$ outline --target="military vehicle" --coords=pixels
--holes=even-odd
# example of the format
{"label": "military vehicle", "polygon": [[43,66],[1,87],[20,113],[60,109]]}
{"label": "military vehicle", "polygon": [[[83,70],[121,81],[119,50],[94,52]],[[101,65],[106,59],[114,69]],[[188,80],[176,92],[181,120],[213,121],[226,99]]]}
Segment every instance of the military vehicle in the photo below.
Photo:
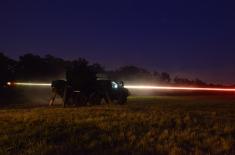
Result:
{"label": "military vehicle", "polygon": [[52,84],[51,84],[53,95],[50,101],[50,105],[52,105],[54,101],[56,96],[59,95],[63,100],[63,102],[64,106],[71,105],[83,106],[86,105],[96,105],[101,104],[103,100],[107,103],[111,103],[124,104],[127,102],[127,97],[129,96],[129,92],[128,89],[124,88],[124,83],[121,81],[116,81],[105,79],[100,78],[96,76],[97,74],[90,69],[86,68],[74,68],[76,69],[68,70],[66,76],[66,80],[58,80],[52,81]]}

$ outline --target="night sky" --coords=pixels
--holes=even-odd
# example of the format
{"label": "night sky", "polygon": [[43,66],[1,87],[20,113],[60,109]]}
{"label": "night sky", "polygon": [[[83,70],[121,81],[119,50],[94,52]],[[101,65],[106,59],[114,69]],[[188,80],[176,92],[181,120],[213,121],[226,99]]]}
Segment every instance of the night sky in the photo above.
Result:
{"label": "night sky", "polygon": [[67,1],[55,0],[30,0],[26,1],[22,0],[0,0],[0,51],[13,58],[17,58],[18,56],[29,52],[42,55],[46,54],[50,54],[68,59],[73,59],[78,57],[82,57],[86,58],[92,62],[97,62],[105,65],[107,69],[112,69],[124,65],[136,65],[150,70],[167,71],[173,75],[186,76],[190,78],[199,78],[208,82],[213,82],[230,84],[235,83],[235,2],[223,0],[214,0],[210,1],[202,0],[184,0],[186,1],[172,0],[151,1],[145,0],[107,0],[109,1],[96,0],[92,1],[88,0]]}

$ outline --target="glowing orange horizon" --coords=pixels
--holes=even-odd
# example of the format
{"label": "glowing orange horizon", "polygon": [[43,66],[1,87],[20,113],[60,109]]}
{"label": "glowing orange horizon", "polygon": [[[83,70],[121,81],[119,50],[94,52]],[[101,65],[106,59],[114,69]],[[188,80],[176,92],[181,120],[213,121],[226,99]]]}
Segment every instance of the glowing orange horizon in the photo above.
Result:
{"label": "glowing orange horizon", "polygon": [[[222,91],[231,92],[235,92],[235,88],[219,88],[201,87],[190,87],[172,86],[163,86],[145,85],[125,85],[124,87],[128,89],[146,90],[180,90],[197,91]],[[42,83],[24,82],[7,82],[7,85],[11,86],[11,85],[28,86],[38,86],[47,87],[51,86],[51,83]]]}

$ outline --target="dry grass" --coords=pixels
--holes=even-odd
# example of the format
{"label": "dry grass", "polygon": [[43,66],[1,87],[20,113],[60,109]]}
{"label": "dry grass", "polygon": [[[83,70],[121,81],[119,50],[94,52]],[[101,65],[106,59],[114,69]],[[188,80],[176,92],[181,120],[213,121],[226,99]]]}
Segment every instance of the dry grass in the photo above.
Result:
{"label": "dry grass", "polygon": [[31,108],[27,107],[7,108],[0,110],[0,154],[61,154],[131,154],[170,154],[174,155],[189,154],[193,154],[197,155],[204,154],[235,154],[235,97],[223,96],[209,96],[205,97],[201,96],[194,97],[186,96],[179,97],[130,97],[127,105],[123,106],[117,105],[106,105],[75,108],[63,108],[58,106],[50,108],[46,107],[35,107]]}

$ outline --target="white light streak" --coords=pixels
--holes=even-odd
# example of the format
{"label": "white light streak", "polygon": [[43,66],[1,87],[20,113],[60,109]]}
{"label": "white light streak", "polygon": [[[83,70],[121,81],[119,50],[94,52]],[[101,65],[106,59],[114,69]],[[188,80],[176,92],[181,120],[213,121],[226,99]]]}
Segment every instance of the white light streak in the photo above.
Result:
{"label": "white light streak", "polygon": [[183,87],[177,86],[173,87],[169,86],[153,86],[137,85],[126,85],[125,88],[130,89],[148,90],[181,90],[196,91],[220,91],[235,92],[235,89],[227,88],[215,88],[193,87]]}
{"label": "white light streak", "polygon": [[[190,87],[172,86],[163,86],[145,85],[128,85],[124,86],[124,87],[131,90],[131,89],[142,90],[175,90],[195,91],[218,91],[231,92],[235,92],[235,88],[218,88],[200,87]],[[24,82],[7,82],[7,85],[12,86],[10,85],[21,86],[29,86],[46,87],[50,87],[51,85],[51,83],[42,83]]]}
{"label": "white light streak", "polygon": [[27,82],[29,83],[25,82],[17,82],[13,83],[14,85],[25,86],[39,86],[46,87],[51,86],[51,83],[35,83]]}

